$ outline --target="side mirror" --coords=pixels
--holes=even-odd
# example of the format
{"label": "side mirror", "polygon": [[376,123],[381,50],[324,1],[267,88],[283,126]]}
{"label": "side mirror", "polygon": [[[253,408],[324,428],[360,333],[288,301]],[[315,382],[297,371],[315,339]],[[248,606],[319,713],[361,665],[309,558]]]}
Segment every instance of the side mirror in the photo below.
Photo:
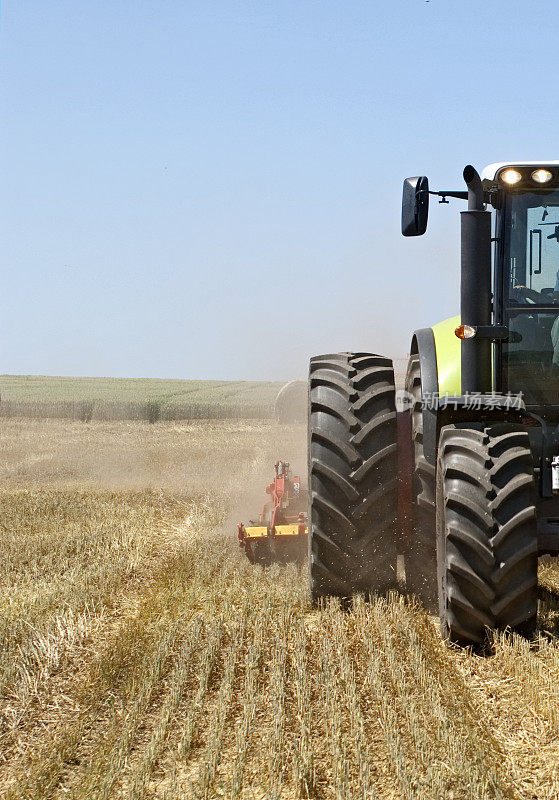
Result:
{"label": "side mirror", "polygon": [[427,227],[429,200],[429,189],[428,178],[424,176],[405,178],[403,186],[402,209],[402,234],[405,236],[416,236],[424,234]]}

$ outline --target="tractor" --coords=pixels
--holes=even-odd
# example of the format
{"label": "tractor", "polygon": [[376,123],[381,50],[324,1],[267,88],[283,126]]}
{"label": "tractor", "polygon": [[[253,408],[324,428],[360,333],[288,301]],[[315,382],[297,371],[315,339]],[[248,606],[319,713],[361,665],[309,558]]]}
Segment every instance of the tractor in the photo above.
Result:
{"label": "tractor", "polygon": [[405,179],[402,203],[402,235],[415,237],[426,232],[430,196],[467,201],[467,210],[461,211],[461,267],[460,316],[413,332],[404,390],[395,391],[392,359],[369,352],[348,352],[312,357],[309,366],[309,561],[311,597],[316,604],[327,596],[376,595],[401,588],[404,574],[406,590],[439,616],[443,638],[460,645],[483,649],[493,630],[509,630],[530,638],[536,628],[538,556],[559,554],[559,161],[497,163],[486,168],[481,175],[471,166],[464,168],[464,190],[430,191],[427,176]]}

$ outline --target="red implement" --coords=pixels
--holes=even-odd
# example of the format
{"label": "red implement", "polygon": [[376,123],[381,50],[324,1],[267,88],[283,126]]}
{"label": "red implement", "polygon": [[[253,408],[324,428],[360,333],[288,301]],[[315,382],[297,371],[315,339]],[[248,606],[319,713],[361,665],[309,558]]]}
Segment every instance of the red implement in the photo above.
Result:
{"label": "red implement", "polygon": [[303,561],[307,550],[307,509],[308,498],[306,490],[301,489],[299,476],[291,474],[289,462],[277,461],[275,465],[275,478],[266,488],[266,493],[270,496],[270,500],[266,501],[257,522],[251,521],[249,526],[239,523],[237,532],[240,547],[244,548],[247,556],[251,562],[267,565],[273,562]]}

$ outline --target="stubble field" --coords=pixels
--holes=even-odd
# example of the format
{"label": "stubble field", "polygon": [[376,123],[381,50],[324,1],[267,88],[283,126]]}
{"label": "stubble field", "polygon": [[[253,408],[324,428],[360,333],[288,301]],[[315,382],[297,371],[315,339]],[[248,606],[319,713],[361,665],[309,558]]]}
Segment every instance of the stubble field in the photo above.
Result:
{"label": "stubble field", "polygon": [[555,562],[541,566],[539,635],[533,643],[500,635],[489,658],[449,648],[440,642],[435,620],[411,602],[397,596],[343,611],[334,602],[319,610],[310,609],[305,569],[252,567],[235,544],[235,522],[256,514],[275,459],[287,458],[304,473],[305,430],[301,427],[281,427],[268,422],[116,423],[15,419],[2,421],[0,549],[0,796],[4,798],[307,798],[415,798],[455,800],[489,798],[557,799],[559,794],[559,573]]}

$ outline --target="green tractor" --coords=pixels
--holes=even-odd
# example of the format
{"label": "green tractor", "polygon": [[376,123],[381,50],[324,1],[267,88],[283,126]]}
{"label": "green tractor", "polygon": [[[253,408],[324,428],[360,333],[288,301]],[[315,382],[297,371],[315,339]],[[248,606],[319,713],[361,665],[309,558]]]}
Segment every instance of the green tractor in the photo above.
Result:
{"label": "green tractor", "polygon": [[407,590],[439,613],[443,637],[460,645],[483,646],[490,630],[511,630],[530,637],[536,627],[538,555],[559,555],[559,162],[491,164],[480,176],[472,166],[464,168],[465,191],[430,191],[426,176],[410,178],[403,183],[402,234],[415,237],[426,231],[430,195],[467,201],[467,210],[461,211],[461,315],[412,334],[405,390],[395,391],[393,363],[389,358],[366,352],[346,352],[311,358],[309,382],[309,552],[311,593],[314,603],[331,594],[345,598],[357,593],[372,595],[401,587],[404,574]]}

